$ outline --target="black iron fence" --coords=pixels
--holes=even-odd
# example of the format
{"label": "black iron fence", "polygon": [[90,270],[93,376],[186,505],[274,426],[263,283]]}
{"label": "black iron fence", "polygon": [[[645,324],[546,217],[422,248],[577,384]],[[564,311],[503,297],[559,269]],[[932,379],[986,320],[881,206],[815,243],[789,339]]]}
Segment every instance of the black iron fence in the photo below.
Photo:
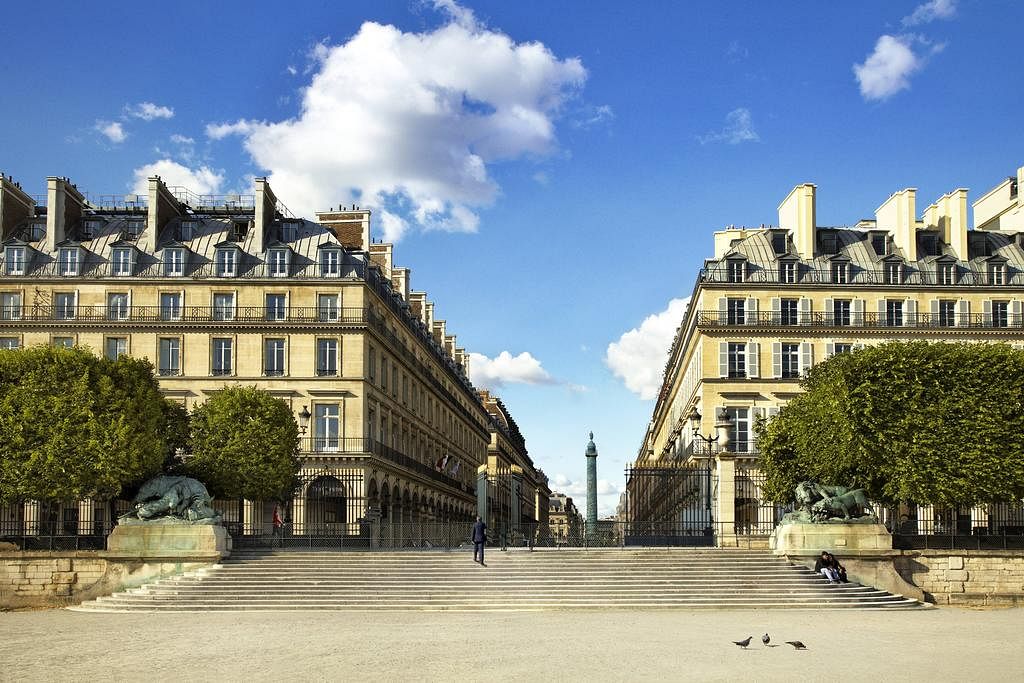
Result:
{"label": "black iron fence", "polygon": [[1021,329],[1024,325],[1024,316],[1008,314],[1004,316],[984,313],[923,313],[911,312],[887,313],[858,311],[836,315],[834,311],[811,311],[788,316],[778,311],[751,311],[730,315],[727,311],[711,310],[697,311],[697,325],[704,327],[730,326],[743,327],[777,327],[781,326],[875,328],[907,327],[916,328],[972,328],[995,329]]}
{"label": "black iron fence", "polygon": [[844,286],[901,285],[994,286],[1019,286],[1024,284],[1024,272],[1017,269],[976,271],[958,267],[952,276],[937,271],[924,271],[904,267],[897,273],[890,270],[867,269],[851,264],[849,268],[839,271],[828,268],[813,268],[800,263],[796,270],[773,268],[761,268],[750,265],[743,272],[725,267],[702,269],[698,279],[703,282],[738,284],[752,283],[759,284],[840,284]]}
{"label": "black iron fence", "polygon": [[901,549],[1024,549],[1024,503],[997,503],[968,507],[928,506],[909,504],[887,508],[883,512],[886,525],[893,535],[894,547]]}

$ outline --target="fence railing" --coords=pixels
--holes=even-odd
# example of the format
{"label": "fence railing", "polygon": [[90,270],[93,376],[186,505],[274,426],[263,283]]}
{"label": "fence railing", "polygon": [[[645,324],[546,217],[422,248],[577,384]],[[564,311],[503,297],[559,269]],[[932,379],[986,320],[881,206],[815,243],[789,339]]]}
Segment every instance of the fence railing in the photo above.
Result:
{"label": "fence railing", "polygon": [[231,324],[248,323],[257,323],[261,325],[284,325],[296,323],[311,324],[365,324],[371,318],[368,309],[351,307],[334,308],[290,306],[281,308],[260,306],[221,307],[213,306],[160,306],[48,305],[24,305],[4,305],[0,311],[0,319],[6,322],[66,321],[85,322],[101,322],[114,324],[135,323],[191,323],[202,322]]}
{"label": "fence railing", "polygon": [[769,284],[790,285],[823,284],[848,286],[907,285],[942,285],[959,287],[970,286],[1024,286],[1024,272],[1009,267],[1006,272],[977,271],[958,268],[952,276],[935,271],[924,271],[904,267],[898,275],[886,270],[866,269],[852,265],[841,273],[828,269],[819,269],[800,264],[795,272],[777,268],[748,268],[743,275],[727,267],[700,269],[699,281],[714,283],[743,284]]}
{"label": "fence railing", "polygon": [[820,311],[805,312],[792,316],[786,316],[777,311],[761,311],[745,312],[742,316],[716,310],[702,310],[697,313],[697,326],[712,327],[724,326],[733,327],[840,327],[863,328],[897,328],[901,327],[924,328],[962,328],[1019,329],[1024,327],[1024,316],[1009,314],[1002,316],[980,313],[915,313],[903,312],[897,315],[877,312],[860,312],[836,316],[834,312]]}

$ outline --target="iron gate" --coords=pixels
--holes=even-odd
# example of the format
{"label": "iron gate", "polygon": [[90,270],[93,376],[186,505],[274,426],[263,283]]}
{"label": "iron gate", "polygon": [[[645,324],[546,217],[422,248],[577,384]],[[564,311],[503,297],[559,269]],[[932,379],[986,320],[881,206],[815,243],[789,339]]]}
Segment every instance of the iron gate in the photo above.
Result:
{"label": "iron gate", "polygon": [[714,516],[716,481],[712,459],[700,461],[653,463],[642,465],[634,465],[627,468],[626,522],[622,541],[624,545],[689,546],[711,546],[715,545],[716,527]]}

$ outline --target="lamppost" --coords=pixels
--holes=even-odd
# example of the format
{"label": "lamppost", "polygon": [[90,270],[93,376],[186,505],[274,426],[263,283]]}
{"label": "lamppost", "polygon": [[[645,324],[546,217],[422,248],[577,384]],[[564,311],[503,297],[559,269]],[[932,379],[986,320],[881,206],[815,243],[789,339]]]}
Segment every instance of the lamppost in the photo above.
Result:
{"label": "lamppost", "polygon": [[300,434],[304,436],[306,433],[311,418],[311,414],[307,406],[303,406],[302,412],[298,413]]}
{"label": "lamppost", "polygon": [[715,431],[714,436],[701,434],[700,430],[702,417],[694,404],[687,418],[692,430],[694,439],[700,439],[705,445],[707,449],[705,476],[705,497],[706,517],[709,525],[705,530],[705,535],[713,537],[714,533],[714,518],[712,512],[712,482],[711,477],[712,467],[713,445],[717,443],[721,451],[727,451],[731,437],[730,433],[733,423],[731,416],[724,409],[719,411],[714,425]]}

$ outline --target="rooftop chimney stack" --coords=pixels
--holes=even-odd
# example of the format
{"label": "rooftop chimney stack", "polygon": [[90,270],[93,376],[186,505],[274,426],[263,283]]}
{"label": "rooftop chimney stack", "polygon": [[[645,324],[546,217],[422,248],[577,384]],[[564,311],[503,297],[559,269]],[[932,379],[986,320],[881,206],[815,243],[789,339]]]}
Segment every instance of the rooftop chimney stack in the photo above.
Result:
{"label": "rooftop chimney stack", "polygon": [[9,177],[0,174],[0,243],[13,235],[13,231],[17,225],[26,219],[35,216],[35,200],[27,194]]}
{"label": "rooftop chimney stack", "polygon": [[138,240],[137,245],[140,250],[152,252],[158,248],[157,242],[160,232],[175,218],[185,215],[185,209],[174,195],[170,191],[159,176],[148,177],[148,214],[145,228]]}
{"label": "rooftop chimney stack", "polygon": [[912,262],[917,260],[916,215],[916,188],[906,188],[891,195],[876,211],[876,225],[878,229],[887,230],[892,234],[895,245],[902,251],[907,261]]}
{"label": "rooftop chimney stack", "polygon": [[67,228],[76,224],[83,214],[86,206],[85,198],[70,182],[67,178],[59,177],[47,177],[47,221],[45,245],[49,252],[54,252],[57,245],[65,241]]}
{"label": "rooftop chimney stack", "polygon": [[923,216],[924,227],[941,230],[942,241],[949,245],[958,260],[968,260],[967,234],[968,226],[968,189],[960,188],[942,196],[931,205],[925,209]]}
{"label": "rooftop chimney stack", "polygon": [[348,248],[366,251],[370,251],[370,211],[357,209],[347,210],[340,206],[337,211],[317,212],[317,219],[320,224],[332,230],[339,242]]}
{"label": "rooftop chimney stack", "polygon": [[795,187],[778,207],[779,227],[790,231],[793,236],[794,245],[801,259],[808,260],[813,258],[815,245],[816,213],[816,185],[808,182]]}
{"label": "rooftop chimney stack", "polygon": [[255,198],[254,231],[252,246],[255,253],[260,254],[264,253],[268,230],[275,221],[277,210],[277,199],[266,177],[255,178]]}

